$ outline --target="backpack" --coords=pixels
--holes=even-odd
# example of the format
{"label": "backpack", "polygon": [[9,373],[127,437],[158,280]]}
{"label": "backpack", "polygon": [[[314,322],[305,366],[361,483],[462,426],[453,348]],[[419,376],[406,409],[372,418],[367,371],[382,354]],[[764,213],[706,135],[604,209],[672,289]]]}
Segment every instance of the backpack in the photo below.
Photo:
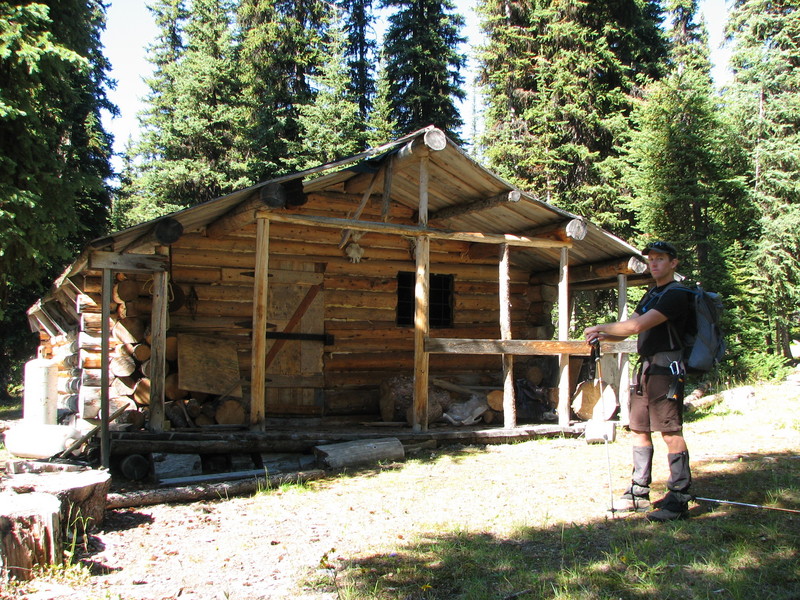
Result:
{"label": "backpack", "polygon": [[[671,289],[683,290],[693,295],[690,304],[691,313],[688,320],[684,336],[679,342],[683,352],[683,360],[688,373],[699,374],[711,371],[718,365],[725,353],[726,345],[721,326],[721,317],[723,309],[722,301],[719,294],[707,291],[699,286],[694,289],[680,285],[668,287],[648,301],[648,306],[664,293]],[[674,327],[670,322],[670,328]]]}

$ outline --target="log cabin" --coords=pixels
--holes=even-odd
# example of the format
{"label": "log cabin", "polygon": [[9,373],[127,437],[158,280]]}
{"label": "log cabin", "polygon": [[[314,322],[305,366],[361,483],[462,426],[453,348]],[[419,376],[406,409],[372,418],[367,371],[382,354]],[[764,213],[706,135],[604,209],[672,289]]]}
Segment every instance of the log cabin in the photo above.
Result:
{"label": "log cabin", "polygon": [[[622,315],[627,287],[646,282],[645,261],[635,248],[581,217],[553,206],[485,169],[433,125],[358,155],[264,182],[92,241],[27,313],[32,327],[41,336],[40,356],[58,362],[59,406],[81,418],[101,421],[103,454],[126,448],[132,432],[109,431],[111,416],[153,441],[165,430],[192,449],[202,438],[215,450],[234,439],[220,429],[238,427],[238,448],[264,450],[263,435],[279,430],[287,440],[289,425],[345,416],[391,423],[406,414],[407,434],[420,435],[430,431],[432,396],[443,388],[451,394],[497,391],[493,427],[510,440],[520,431],[514,382],[527,378],[548,392],[563,432],[576,420],[569,403],[577,381],[570,357],[588,354],[585,342],[569,338],[570,299],[578,290],[618,288]],[[624,358],[613,383],[624,407],[626,353],[635,351],[630,342],[603,344],[603,353]],[[405,413],[382,406],[381,396],[405,395]],[[342,439],[328,432],[327,441]]]}

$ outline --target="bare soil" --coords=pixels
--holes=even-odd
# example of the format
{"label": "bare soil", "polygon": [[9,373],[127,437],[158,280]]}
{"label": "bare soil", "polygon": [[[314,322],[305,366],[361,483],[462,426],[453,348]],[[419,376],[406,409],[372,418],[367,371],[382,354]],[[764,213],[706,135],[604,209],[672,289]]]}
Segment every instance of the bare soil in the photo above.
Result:
{"label": "bare soil", "polygon": [[[41,600],[132,599],[334,599],[339,597],[335,583],[337,565],[382,553],[389,555],[423,536],[449,531],[488,532],[501,538],[519,527],[592,522],[602,528],[616,518],[644,519],[641,514],[624,517],[609,510],[613,501],[627,486],[630,475],[630,441],[627,433],[618,429],[614,444],[588,444],[582,439],[550,439],[507,445],[442,448],[409,456],[403,464],[391,464],[259,493],[253,496],[173,505],[158,505],[107,511],[105,521],[82,550],[80,560],[92,570],[90,580],[73,583],[40,577],[27,586],[24,597]],[[796,455],[800,446],[800,428],[796,419],[791,426],[771,427],[787,403],[798,408],[800,385],[790,382],[743,391],[728,401],[724,418],[688,420],[685,434],[691,451],[696,494],[720,498],[743,496],[744,490],[715,488],[716,475],[735,467],[740,456]],[[663,442],[655,440],[654,490],[662,491],[668,473]],[[21,590],[9,590],[6,597],[22,596]]]}

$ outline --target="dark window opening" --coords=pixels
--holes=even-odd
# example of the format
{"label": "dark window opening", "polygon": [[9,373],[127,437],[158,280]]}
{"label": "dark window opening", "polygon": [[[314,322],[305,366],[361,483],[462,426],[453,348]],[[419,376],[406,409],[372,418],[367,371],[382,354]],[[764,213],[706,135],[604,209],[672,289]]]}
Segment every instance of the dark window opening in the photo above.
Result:
{"label": "dark window opening", "polygon": [[[443,328],[452,327],[454,319],[453,302],[454,279],[453,275],[441,274],[430,274],[429,322],[430,328]],[[414,322],[415,290],[415,273],[400,271],[398,275],[397,284],[397,326],[413,326]]]}

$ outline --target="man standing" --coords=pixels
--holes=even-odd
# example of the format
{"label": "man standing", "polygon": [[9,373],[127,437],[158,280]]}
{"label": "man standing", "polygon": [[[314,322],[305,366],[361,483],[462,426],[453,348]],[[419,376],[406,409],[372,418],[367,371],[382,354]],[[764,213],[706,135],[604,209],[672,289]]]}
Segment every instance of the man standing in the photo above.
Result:
{"label": "man standing", "polygon": [[690,311],[689,296],[674,279],[678,261],[676,248],[668,243],[660,241],[648,244],[642,252],[647,258],[650,271],[656,285],[647,292],[637,306],[631,319],[587,327],[583,333],[589,343],[603,340],[616,341],[638,334],[637,348],[640,356],[640,367],[635,378],[635,393],[631,394],[629,427],[633,435],[633,469],[631,486],[623,495],[618,507],[630,511],[645,511],[651,507],[650,489],[653,455],[652,432],[660,432],[667,447],[670,474],[667,484],[668,492],[664,498],[652,504],[658,510],[648,513],[647,518],[652,521],[669,521],[687,516],[691,478],[688,449],[683,434],[683,421],[684,367],[682,360],[682,339]]}

